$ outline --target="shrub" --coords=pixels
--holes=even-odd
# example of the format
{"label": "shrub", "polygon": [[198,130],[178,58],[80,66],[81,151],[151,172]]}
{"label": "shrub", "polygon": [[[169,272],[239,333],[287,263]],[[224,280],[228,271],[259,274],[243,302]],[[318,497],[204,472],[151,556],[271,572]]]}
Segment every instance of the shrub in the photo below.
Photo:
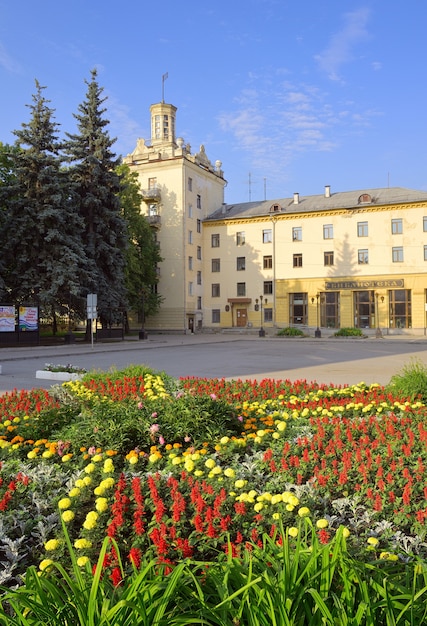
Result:
{"label": "shrub", "polygon": [[282,329],[277,332],[277,336],[285,336],[298,337],[302,337],[304,336],[304,332],[300,329],[292,327],[287,327]]}
{"label": "shrub", "polygon": [[411,399],[420,398],[423,402],[427,401],[427,366],[420,361],[415,359],[413,359],[409,364],[404,366],[401,372],[398,373],[392,377],[388,386],[387,385],[387,390],[401,397],[406,397]]}
{"label": "shrub", "polygon": [[335,337],[362,337],[364,336],[362,330],[358,328],[341,328],[340,330],[335,333],[334,334]]}

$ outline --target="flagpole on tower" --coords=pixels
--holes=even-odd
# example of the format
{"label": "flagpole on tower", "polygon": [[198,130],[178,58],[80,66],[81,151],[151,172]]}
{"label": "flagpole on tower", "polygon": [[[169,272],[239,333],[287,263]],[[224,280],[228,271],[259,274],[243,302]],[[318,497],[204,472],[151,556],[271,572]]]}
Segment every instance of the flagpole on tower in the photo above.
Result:
{"label": "flagpole on tower", "polygon": [[166,73],[162,75],[162,101],[164,104],[164,85],[165,81],[168,77],[168,72],[166,72]]}

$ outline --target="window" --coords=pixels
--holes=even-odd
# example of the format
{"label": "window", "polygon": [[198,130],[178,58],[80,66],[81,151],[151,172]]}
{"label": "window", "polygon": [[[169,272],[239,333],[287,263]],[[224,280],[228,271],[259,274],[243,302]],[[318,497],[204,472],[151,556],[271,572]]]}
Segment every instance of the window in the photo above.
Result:
{"label": "window", "polygon": [[191,280],[188,284],[188,295],[191,296],[192,296],[194,292],[193,283]]}
{"label": "window", "polygon": [[289,293],[289,319],[291,324],[300,325],[307,324],[307,307],[308,297],[307,293]]}
{"label": "window", "polygon": [[403,226],[402,219],[393,219],[392,218],[391,223],[392,234],[402,234],[403,230]]}
{"label": "window", "polygon": [[264,229],[262,232],[262,239],[263,243],[271,243],[272,241],[272,229]]}
{"label": "window", "polygon": [[193,208],[191,204],[189,204],[188,209],[188,214],[189,218],[192,218],[193,216]]}
{"label": "window", "polygon": [[244,245],[245,243],[245,232],[243,231],[241,231],[236,233],[236,245]]}
{"label": "window", "polygon": [[212,297],[220,297],[220,284],[218,283],[214,283],[216,284],[212,284],[211,289],[212,287]]}
{"label": "window", "polygon": [[202,256],[202,251],[201,246],[197,246],[197,259],[200,260],[201,260]]}
{"label": "window", "polygon": [[193,243],[193,233],[190,229],[188,232],[188,243],[191,244]]}
{"label": "window", "polygon": [[358,222],[357,225],[357,236],[360,237],[367,237],[368,235],[368,222]]}
{"label": "window", "polygon": [[302,227],[293,227],[292,230],[292,240],[295,241],[302,241]]}
{"label": "window", "polygon": [[218,234],[212,234],[211,237],[211,247],[220,247],[220,235]]}
{"label": "window", "polygon": [[201,199],[201,195],[199,194],[197,194],[196,205],[198,209],[201,209],[202,208]]}
{"label": "window", "polygon": [[273,282],[271,281],[264,281],[263,286],[263,294],[265,295],[269,295],[273,294]]}
{"label": "window", "polygon": [[157,216],[158,214],[158,205],[154,203],[153,204],[149,204],[149,215],[150,217]]}
{"label": "window", "polygon": [[323,225],[323,238],[326,239],[333,239],[333,225],[331,224],[325,224],[327,225]]}
{"label": "window", "polygon": [[212,259],[211,264],[211,271],[214,272],[220,272],[220,259],[218,258],[214,258],[216,259]]}
{"label": "window", "polygon": [[193,258],[194,257],[190,256],[188,258],[188,268],[189,270],[193,270]]}
{"label": "window", "polygon": [[272,322],[273,320],[273,312],[272,308],[264,308],[263,310],[264,318],[264,322]]}
{"label": "window", "polygon": [[271,255],[267,255],[263,257],[263,269],[272,269],[272,257]]}
{"label": "window", "polygon": [[220,309],[212,309],[212,323],[220,323]]}
{"label": "window", "polygon": [[201,271],[197,271],[197,284],[200,285],[202,284],[202,275]]}
{"label": "window", "polygon": [[193,182],[191,177],[189,177],[188,180],[188,190],[191,191],[192,191]]}
{"label": "window", "polygon": [[330,252],[324,252],[324,265],[327,266],[333,266],[334,264],[334,252],[332,251],[328,251]]}
{"label": "window", "polygon": [[426,232],[427,232],[427,216],[424,216],[423,219],[423,231]]}
{"label": "window", "polygon": [[237,257],[237,271],[241,271],[245,270],[245,257]]}
{"label": "window", "polygon": [[242,297],[246,296],[246,283],[244,282],[241,282],[237,283],[237,295],[238,297]]}
{"label": "window", "polygon": [[358,252],[358,264],[368,264],[369,262],[369,260],[368,249],[359,249]]}
{"label": "window", "polygon": [[197,233],[200,233],[201,231],[201,220],[199,219],[197,219]]}
{"label": "window", "polygon": [[155,177],[148,179],[148,189],[151,190],[156,189],[157,185],[157,178]]}
{"label": "window", "polygon": [[392,250],[392,261],[395,262],[403,262],[403,247],[399,246],[400,247],[393,247]]}
{"label": "window", "polygon": [[340,303],[340,292],[328,292],[330,291],[320,294],[320,326],[328,328],[340,328],[340,317],[339,313],[340,309],[339,303]]}
{"label": "window", "polygon": [[202,300],[201,296],[198,296],[197,299],[197,309],[200,310],[202,309]]}
{"label": "window", "polygon": [[302,267],[303,263],[302,254],[300,253],[296,254],[293,254],[293,267]]}
{"label": "window", "polygon": [[427,261],[427,247],[425,244],[424,247],[424,261]]}
{"label": "window", "polygon": [[390,316],[390,328],[412,328],[411,294],[411,290],[400,289],[398,290],[390,290],[388,293]]}

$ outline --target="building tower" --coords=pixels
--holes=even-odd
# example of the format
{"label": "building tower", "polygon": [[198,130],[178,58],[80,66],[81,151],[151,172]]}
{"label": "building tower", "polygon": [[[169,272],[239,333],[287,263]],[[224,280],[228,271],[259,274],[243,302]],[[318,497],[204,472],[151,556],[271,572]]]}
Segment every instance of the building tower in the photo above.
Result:
{"label": "building tower", "polygon": [[159,331],[190,332],[203,328],[202,220],[223,204],[225,181],[219,160],[213,165],[208,158],[202,144],[198,153],[192,154],[190,145],[185,143],[183,137],[176,138],[176,106],[161,102],[151,106],[151,139],[148,143],[143,139],[138,139],[134,151],[122,160],[138,174],[144,205],[143,210],[156,233],[162,259],[159,271],[158,293],[163,298],[159,314],[146,320],[146,329]]}

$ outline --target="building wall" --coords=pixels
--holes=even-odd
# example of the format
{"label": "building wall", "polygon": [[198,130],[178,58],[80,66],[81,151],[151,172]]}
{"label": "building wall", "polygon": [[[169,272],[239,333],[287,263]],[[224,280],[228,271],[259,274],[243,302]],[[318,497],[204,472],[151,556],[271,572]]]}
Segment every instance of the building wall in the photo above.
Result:
{"label": "building wall", "polygon": [[[372,206],[349,210],[322,211],[309,213],[273,214],[263,217],[209,221],[204,224],[204,247],[205,251],[204,274],[206,283],[204,319],[211,320],[206,326],[219,327],[236,326],[235,307],[245,308],[249,325],[266,327],[298,325],[291,316],[293,294],[305,294],[306,316],[301,326],[316,327],[321,317],[326,318],[327,299],[334,291],[339,299],[338,316],[340,328],[368,324],[370,328],[380,327],[397,331],[403,321],[395,311],[401,306],[392,304],[397,291],[408,290],[411,302],[405,304],[409,328],[423,331],[426,325],[426,293],[427,283],[425,253],[427,234],[423,218],[427,215],[427,201],[411,204]],[[272,308],[271,321],[261,320],[259,307],[255,307],[256,299],[267,298],[264,308]],[[237,297],[237,282],[245,282],[248,302],[229,302]],[[356,304],[355,298],[364,296],[369,291],[370,305]],[[245,245],[236,245],[237,232],[245,232]],[[220,296],[212,297],[212,283],[220,283]],[[365,312],[363,324],[355,318],[357,306]],[[237,257],[245,257],[245,270],[237,270]],[[221,272],[212,272],[212,259],[219,259]],[[220,322],[212,324],[212,311],[220,309]],[[220,246],[213,249],[211,243],[212,235],[219,235]],[[272,268],[264,268],[263,258],[272,255]],[[333,253],[333,265],[325,265],[325,253]],[[273,294],[266,293],[265,282],[273,281]],[[263,243],[263,232],[270,230],[271,236],[267,242]],[[302,264],[295,267],[294,255],[301,255]]]}
{"label": "building wall", "polygon": [[[153,134],[155,130],[154,117],[159,114],[161,121],[166,114],[169,118],[169,134],[167,139],[151,137],[151,144],[139,139],[133,153],[124,159],[132,171],[137,171],[145,203],[142,210],[150,218],[150,205],[156,205],[156,220],[154,225],[162,259],[159,269],[159,281],[157,290],[162,299],[161,311],[155,316],[146,318],[146,329],[184,331],[203,325],[202,313],[203,286],[202,275],[202,248],[203,244],[202,221],[223,203],[225,182],[219,160],[213,166],[207,157],[203,145],[197,153],[193,154],[189,145],[185,145],[183,139],[176,139],[172,131],[175,127],[175,107],[164,103],[151,106]],[[144,190],[149,190],[150,184],[156,186],[158,197],[153,199],[149,193],[144,195]]]}

